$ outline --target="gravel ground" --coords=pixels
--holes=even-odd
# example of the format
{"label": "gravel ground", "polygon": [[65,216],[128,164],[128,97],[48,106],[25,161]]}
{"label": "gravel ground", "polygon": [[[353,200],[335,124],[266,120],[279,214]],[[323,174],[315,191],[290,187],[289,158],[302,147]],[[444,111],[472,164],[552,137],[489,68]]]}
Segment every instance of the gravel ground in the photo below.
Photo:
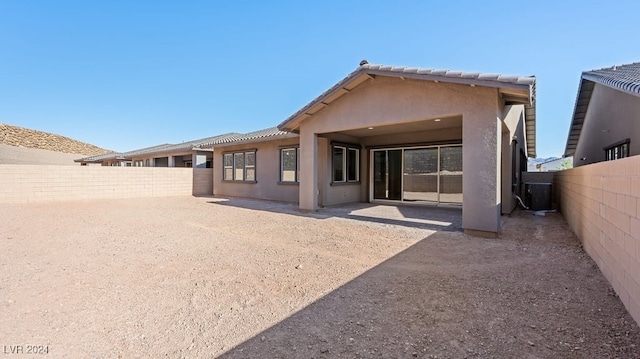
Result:
{"label": "gravel ground", "polygon": [[295,205],[238,199],[180,197],[13,205],[0,205],[0,344],[4,352],[46,348],[49,357],[145,357],[310,358],[359,357],[482,358],[575,358],[640,357],[640,330],[596,267],[558,213],[540,217],[523,211],[504,218],[502,238],[489,240],[469,237],[460,232],[460,209],[377,206],[361,204],[325,209],[311,215],[298,212]]}

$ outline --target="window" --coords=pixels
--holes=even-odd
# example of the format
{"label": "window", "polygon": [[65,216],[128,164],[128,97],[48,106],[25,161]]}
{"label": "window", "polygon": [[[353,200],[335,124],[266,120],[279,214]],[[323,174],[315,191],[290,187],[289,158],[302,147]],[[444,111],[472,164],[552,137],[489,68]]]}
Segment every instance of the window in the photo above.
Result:
{"label": "window", "polygon": [[236,152],[223,154],[223,180],[228,181],[244,181],[255,182],[256,178],[255,162],[255,150],[250,151]]}
{"label": "window", "polygon": [[347,180],[353,182],[359,181],[359,149],[353,149],[349,148],[347,151]]}
{"label": "window", "polygon": [[333,170],[332,171],[332,182],[358,182],[360,169],[359,166],[359,154],[360,150],[357,148],[342,146],[333,146],[332,155]]}
{"label": "window", "polygon": [[284,148],[280,150],[281,155],[280,182],[299,182],[300,160],[300,152],[299,148]]}
{"label": "window", "polygon": [[630,139],[626,139],[626,140],[619,142],[604,148],[605,151],[606,161],[619,159],[629,157],[629,149]]}

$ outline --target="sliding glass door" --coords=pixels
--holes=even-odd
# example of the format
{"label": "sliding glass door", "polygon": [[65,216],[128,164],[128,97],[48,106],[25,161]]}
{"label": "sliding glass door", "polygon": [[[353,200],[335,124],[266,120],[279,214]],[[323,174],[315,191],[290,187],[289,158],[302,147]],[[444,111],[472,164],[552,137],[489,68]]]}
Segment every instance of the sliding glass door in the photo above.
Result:
{"label": "sliding glass door", "polygon": [[440,147],[440,154],[439,181],[439,201],[445,203],[462,203],[462,146],[456,146],[454,147]]}
{"label": "sliding glass door", "polygon": [[372,200],[393,200],[407,202],[440,203],[462,203],[462,146],[439,146],[371,150],[372,171],[371,176],[372,183],[371,196]]}
{"label": "sliding glass door", "polygon": [[373,169],[373,199],[401,200],[402,196],[402,150],[386,150],[384,151],[373,151],[373,158],[374,164]]}

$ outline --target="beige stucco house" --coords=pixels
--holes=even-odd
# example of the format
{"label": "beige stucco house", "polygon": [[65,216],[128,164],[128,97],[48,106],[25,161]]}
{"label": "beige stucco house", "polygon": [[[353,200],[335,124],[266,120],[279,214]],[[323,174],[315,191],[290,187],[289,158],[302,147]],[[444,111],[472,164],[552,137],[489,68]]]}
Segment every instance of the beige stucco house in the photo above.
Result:
{"label": "beige stucco house", "polygon": [[526,156],[535,157],[535,77],[526,77],[390,66],[372,65],[364,61],[356,70],[284,121],[278,127],[244,135],[238,138],[214,140],[200,147],[213,149],[214,175],[214,194],[297,202],[302,210],[313,211],[321,207],[353,202],[371,202],[425,205],[462,205],[463,225],[466,232],[477,235],[494,236],[500,231],[500,213],[510,213],[516,205],[513,195],[521,190],[521,173],[526,170]]}
{"label": "beige stucco house", "polygon": [[626,65],[616,66],[590,71],[583,72],[582,74],[564,156],[573,156],[573,163],[575,167],[597,162],[622,158],[640,154],[640,100],[640,62]]}

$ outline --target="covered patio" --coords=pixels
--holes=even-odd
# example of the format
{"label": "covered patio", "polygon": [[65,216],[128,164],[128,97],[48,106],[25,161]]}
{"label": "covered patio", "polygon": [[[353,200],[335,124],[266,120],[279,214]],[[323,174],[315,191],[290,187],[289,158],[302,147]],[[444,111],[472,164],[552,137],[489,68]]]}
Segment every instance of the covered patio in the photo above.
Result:
{"label": "covered patio", "polygon": [[531,111],[534,105],[535,78],[375,65],[363,62],[358,69],[280,124],[280,130],[298,133],[300,137],[300,174],[299,201],[301,209],[313,211],[324,206],[353,202],[375,202],[396,201],[407,203],[463,205],[463,227],[468,234],[495,237],[500,229],[500,217],[503,207],[513,209],[512,189],[519,176],[506,176],[518,167],[521,149],[535,156],[535,111]]}

